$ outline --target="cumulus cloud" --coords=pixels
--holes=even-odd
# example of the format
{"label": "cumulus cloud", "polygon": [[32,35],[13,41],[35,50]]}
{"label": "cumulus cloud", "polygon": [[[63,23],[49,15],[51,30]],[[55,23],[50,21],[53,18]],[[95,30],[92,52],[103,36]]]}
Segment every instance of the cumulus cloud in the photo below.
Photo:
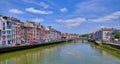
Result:
{"label": "cumulus cloud", "polygon": [[67,8],[61,8],[60,11],[62,12],[66,12],[67,10]]}
{"label": "cumulus cloud", "polygon": [[52,14],[53,12],[52,11],[48,11],[35,9],[32,7],[28,8],[26,8],[26,11],[33,13],[40,14]]}
{"label": "cumulus cloud", "polygon": [[33,21],[37,23],[43,22],[45,20],[41,18],[35,18],[30,21]]}
{"label": "cumulus cloud", "polygon": [[79,18],[75,18],[63,20],[60,19],[56,20],[59,24],[60,23],[65,24],[67,28],[70,28],[79,26],[81,23],[87,21],[85,20],[87,19],[83,18],[77,17]]}
{"label": "cumulus cloud", "polygon": [[15,14],[23,14],[24,12],[20,10],[16,9],[10,9],[8,12]]}
{"label": "cumulus cloud", "polygon": [[105,16],[94,19],[89,19],[89,21],[97,22],[101,22],[113,20],[118,19],[120,18],[120,11],[116,11],[118,12],[113,12],[113,13]]}

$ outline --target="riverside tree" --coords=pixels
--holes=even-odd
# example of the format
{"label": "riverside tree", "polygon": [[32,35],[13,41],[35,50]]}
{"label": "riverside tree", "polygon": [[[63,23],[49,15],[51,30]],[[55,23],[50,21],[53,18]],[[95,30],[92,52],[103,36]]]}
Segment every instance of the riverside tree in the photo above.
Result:
{"label": "riverside tree", "polygon": [[115,38],[120,39],[120,32],[115,34]]}

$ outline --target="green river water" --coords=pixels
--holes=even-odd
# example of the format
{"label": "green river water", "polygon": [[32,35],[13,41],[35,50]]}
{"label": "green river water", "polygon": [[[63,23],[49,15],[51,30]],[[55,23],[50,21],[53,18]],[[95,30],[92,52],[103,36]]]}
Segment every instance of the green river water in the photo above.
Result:
{"label": "green river water", "polygon": [[21,51],[14,52],[2,54],[0,54],[0,64],[120,64],[120,54],[115,53],[110,50],[104,49],[100,47],[93,44],[88,43],[87,41],[83,43],[82,43],[81,40],[74,42],[67,42],[59,44],[44,46],[37,48],[30,49]]}

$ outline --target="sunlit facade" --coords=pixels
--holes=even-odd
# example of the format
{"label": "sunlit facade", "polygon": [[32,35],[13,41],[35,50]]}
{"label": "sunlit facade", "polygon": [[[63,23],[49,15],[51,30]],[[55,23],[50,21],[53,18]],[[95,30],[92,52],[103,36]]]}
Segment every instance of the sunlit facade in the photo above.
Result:
{"label": "sunlit facade", "polygon": [[23,22],[16,18],[12,17],[0,16],[0,46],[11,46],[22,45],[26,45],[24,44],[29,45],[27,44],[31,45],[43,43],[55,42],[59,41],[72,39],[77,38],[78,38],[79,35],[76,34],[62,33],[59,31],[51,27],[52,26],[45,27],[42,25],[38,24],[33,21],[29,21]]}

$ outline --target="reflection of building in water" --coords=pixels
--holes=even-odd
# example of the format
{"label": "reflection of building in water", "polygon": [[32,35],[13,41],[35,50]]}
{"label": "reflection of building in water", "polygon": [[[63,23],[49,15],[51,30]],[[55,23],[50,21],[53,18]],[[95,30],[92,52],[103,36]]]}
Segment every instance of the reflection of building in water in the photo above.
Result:
{"label": "reflection of building in water", "polygon": [[80,41],[76,39],[73,40],[74,43],[78,43]]}
{"label": "reflection of building in water", "polygon": [[59,48],[59,46],[54,46],[56,47],[51,47],[50,49],[50,47],[43,49],[37,48],[35,49],[31,52],[23,53],[23,55],[13,56],[15,57],[8,58],[3,61],[0,61],[0,64],[33,64],[34,63],[35,64],[37,62],[41,62],[42,60],[46,60],[43,58],[49,55],[54,53],[55,51],[56,53]]}

